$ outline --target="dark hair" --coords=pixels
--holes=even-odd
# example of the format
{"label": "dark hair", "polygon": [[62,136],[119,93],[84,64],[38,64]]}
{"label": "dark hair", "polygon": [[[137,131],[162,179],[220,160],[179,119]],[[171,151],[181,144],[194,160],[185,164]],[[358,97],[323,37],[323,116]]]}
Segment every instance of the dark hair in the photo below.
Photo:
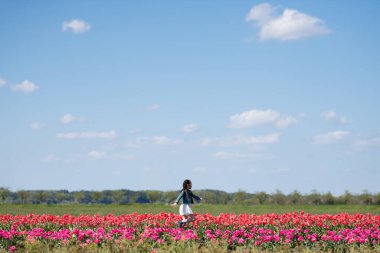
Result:
{"label": "dark hair", "polygon": [[183,189],[181,190],[187,190],[187,185],[191,183],[191,180],[187,179],[185,181],[184,179],[183,185]]}

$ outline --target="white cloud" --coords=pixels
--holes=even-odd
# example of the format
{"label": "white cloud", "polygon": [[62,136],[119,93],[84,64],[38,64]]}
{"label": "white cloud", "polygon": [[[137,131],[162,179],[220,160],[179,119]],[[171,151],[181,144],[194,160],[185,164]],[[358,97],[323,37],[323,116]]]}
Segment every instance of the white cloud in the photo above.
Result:
{"label": "white cloud", "polygon": [[184,125],[181,129],[181,131],[187,133],[191,133],[197,131],[198,129],[199,128],[197,124],[195,124],[191,123],[191,124]]}
{"label": "white cloud", "polygon": [[105,157],[107,153],[104,151],[93,150],[89,152],[88,155],[89,156],[92,158],[96,159],[100,159],[105,158]]}
{"label": "white cloud", "polygon": [[62,116],[61,121],[60,119],[61,123],[66,124],[71,122],[75,120],[75,117],[74,116],[70,114],[65,114],[67,115]]}
{"label": "white cloud", "polygon": [[178,141],[176,140],[174,140],[165,136],[156,136],[154,137],[148,138],[148,141],[151,141],[155,143],[155,144],[164,145],[174,144],[178,144]]}
{"label": "white cloud", "polygon": [[94,149],[87,153],[88,156],[95,159],[100,159],[119,160],[134,160],[135,158],[136,157],[132,154],[117,154],[119,153],[111,154],[104,150],[98,150]]}
{"label": "white cloud", "polygon": [[91,26],[83,20],[74,19],[70,21],[65,21],[62,26],[62,30],[65,31],[71,31],[75,33],[83,33],[91,29]]}
{"label": "white cloud", "polygon": [[219,141],[220,138],[213,138],[207,137],[200,140],[200,145],[203,146],[208,146]]}
{"label": "white cloud", "polygon": [[350,122],[346,116],[340,116],[334,111],[330,110],[330,111],[323,112],[321,113],[321,117],[325,120],[329,122],[335,122],[343,124],[346,124]]}
{"label": "white cloud", "polygon": [[151,137],[140,137],[135,139],[135,140],[128,143],[128,146],[135,147],[137,147],[143,145],[152,145],[150,144],[157,145],[177,145],[181,143],[181,141],[180,140],[172,139],[166,136],[155,136]]}
{"label": "white cloud", "polygon": [[279,117],[279,113],[273,110],[254,110],[256,109],[244,112],[243,112],[239,114],[236,114],[230,117],[230,123],[229,127],[232,128],[245,128],[260,125],[271,123],[275,122]]}
{"label": "white cloud", "polygon": [[366,136],[358,136],[356,140],[354,142],[352,146],[355,150],[359,150],[363,148],[371,147],[375,147],[380,145],[380,136],[374,136],[370,137]]}
{"label": "white cloud", "polygon": [[239,114],[232,115],[230,118],[230,123],[229,127],[232,128],[238,129],[252,127],[262,125],[266,125],[273,124],[277,128],[285,128],[298,123],[298,121],[295,117],[291,116],[283,116],[278,112],[274,110],[269,109],[265,110],[260,110],[254,109],[252,110],[243,112]]}
{"label": "white cloud", "polygon": [[239,159],[248,157],[248,155],[237,152],[228,152],[221,151],[214,153],[214,155],[213,156],[219,159]]}
{"label": "white cloud", "polygon": [[317,144],[327,144],[336,142],[345,138],[351,133],[347,131],[333,131],[335,132],[331,132],[324,134],[316,135],[314,138],[314,143]]}
{"label": "white cloud", "polygon": [[271,144],[278,142],[280,134],[276,133],[271,134],[259,136],[249,136],[239,135],[230,137],[210,138],[205,138],[201,140],[201,145],[203,146],[216,145],[214,146],[226,147],[242,145],[255,145],[253,146]]}
{"label": "white cloud", "polygon": [[297,10],[286,8],[279,16],[276,12],[277,8],[267,3],[263,3],[254,6],[250,11],[246,17],[246,21],[252,21],[256,22],[259,28],[259,36],[261,40],[268,40],[270,39],[284,41],[295,40],[307,37],[329,34],[330,31],[321,19],[302,13]]}
{"label": "white cloud", "polygon": [[63,133],[59,133],[55,136],[58,138],[63,139],[68,139],[72,140],[77,139],[112,139],[116,137],[117,135],[115,131],[113,130],[106,132],[75,132]]}
{"label": "white cloud", "polygon": [[244,137],[239,138],[239,145],[240,143],[247,144],[254,144],[252,145],[259,144],[270,144],[275,143],[277,142],[279,138],[279,134],[275,133],[271,134],[255,137],[256,136]]}
{"label": "white cloud", "polygon": [[276,127],[281,129],[283,128],[287,128],[287,127],[298,123],[298,121],[295,117],[289,116],[285,116],[287,117],[280,118],[276,123]]}
{"label": "white cloud", "polygon": [[49,154],[49,155],[41,159],[42,162],[50,162],[57,161],[61,160],[59,157],[53,154]]}
{"label": "white cloud", "polygon": [[69,114],[65,114],[65,115],[61,117],[60,121],[62,124],[66,124],[70,123],[74,121],[85,122],[87,119],[84,117],[80,117]]}
{"label": "white cloud", "polygon": [[6,82],[7,84],[6,80],[0,78],[0,87],[5,86]]}
{"label": "white cloud", "polygon": [[252,8],[246,17],[246,21],[256,21],[260,24],[258,25],[264,25],[274,19],[275,13],[275,8],[271,5],[267,3],[262,3],[252,7]]}
{"label": "white cloud", "polygon": [[39,130],[43,128],[43,125],[42,124],[37,122],[34,122],[30,124],[30,127],[34,130]]}
{"label": "white cloud", "polygon": [[12,90],[18,92],[18,91],[26,93],[31,93],[36,91],[40,88],[32,82],[26,80],[21,83],[22,84],[18,84],[11,86],[11,88]]}
{"label": "white cloud", "polygon": [[159,109],[160,107],[160,105],[158,104],[154,104],[149,106],[145,109],[148,111],[154,111]]}
{"label": "white cloud", "polygon": [[330,121],[336,119],[336,115],[337,116],[335,111],[326,111],[328,112],[323,112],[321,113],[321,117],[327,121]]}
{"label": "white cloud", "polygon": [[341,116],[340,118],[339,116],[338,122],[344,124],[345,124],[349,123],[349,119],[345,116]]}

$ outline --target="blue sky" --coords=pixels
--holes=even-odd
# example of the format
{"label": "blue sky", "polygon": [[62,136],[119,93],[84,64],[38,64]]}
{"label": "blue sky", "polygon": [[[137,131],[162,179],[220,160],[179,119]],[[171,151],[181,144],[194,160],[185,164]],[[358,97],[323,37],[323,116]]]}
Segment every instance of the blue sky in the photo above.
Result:
{"label": "blue sky", "polygon": [[282,190],[286,194],[296,189],[304,193],[315,190],[340,194],[347,190],[358,194],[364,190],[379,192],[380,166],[380,84],[380,66],[379,1],[218,1],[74,1],[56,2],[0,1],[0,32],[0,185],[14,190],[27,189],[63,189],[74,190],[133,189],[177,190],[186,178],[192,179],[194,189],[216,189],[232,192],[242,189],[249,192]]}

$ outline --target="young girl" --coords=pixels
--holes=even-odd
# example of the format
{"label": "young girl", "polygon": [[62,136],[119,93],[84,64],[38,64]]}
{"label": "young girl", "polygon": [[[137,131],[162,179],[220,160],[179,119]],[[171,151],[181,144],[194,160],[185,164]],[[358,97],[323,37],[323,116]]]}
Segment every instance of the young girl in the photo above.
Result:
{"label": "young girl", "polygon": [[180,215],[182,215],[183,219],[177,223],[180,228],[181,228],[187,223],[195,221],[196,219],[189,205],[194,203],[193,198],[194,198],[199,202],[203,199],[193,194],[191,190],[192,186],[192,182],[188,179],[186,179],[183,183],[183,188],[181,192],[175,201],[172,205],[172,206],[176,206],[182,198],[183,205],[182,203],[179,209]]}

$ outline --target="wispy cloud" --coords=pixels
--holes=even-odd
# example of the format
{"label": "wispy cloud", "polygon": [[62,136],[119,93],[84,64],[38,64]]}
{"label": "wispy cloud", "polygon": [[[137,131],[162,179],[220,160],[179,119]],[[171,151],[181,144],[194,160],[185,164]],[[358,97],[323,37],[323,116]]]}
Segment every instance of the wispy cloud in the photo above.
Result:
{"label": "wispy cloud", "polygon": [[151,137],[139,137],[134,140],[135,141],[130,141],[128,144],[128,146],[134,147],[138,147],[144,145],[177,145],[182,143],[182,141],[175,139],[170,138],[166,136],[155,136]]}
{"label": "wispy cloud", "polygon": [[367,148],[380,146],[380,135],[376,135],[378,136],[358,136],[354,142],[353,143],[352,147],[356,150],[360,150],[364,148]]}
{"label": "wispy cloud", "polygon": [[282,128],[286,128],[290,126],[298,123],[298,121],[295,117],[291,116],[286,116],[281,118],[276,121],[276,127],[282,129]]}
{"label": "wispy cloud", "polygon": [[294,9],[286,8],[279,16],[277,13],[278,8],[266,3],[254,5],[246,17],[246,21],[254,21],[259,28],[259,38],[262,40],[268,40],[270,39],[284,41],[295,40],[313,36],[329,34],[330,31],[322,20]]}
{"label": "wispy cloud", "polygon": [[207,138],[203,138],[200,142],[202,146],[207,146],[211,145],[223,147],[226,147],[242,145],[250,145],[255,146],[260,145],[273,144],[277,142],[278,142],[280,134],[276,133],[272,133],[272,134],[257,136],[248,136],[240,135],[228,137]]}
{"label": "wispy cloud", "polygon": [[221,151],[214,153],[213,156],[218,159],[227,159],[232,160],[237,159],[241,159],[249,157],[249,155],[238,152],[230,152]]}
{"label": "wispy cloud", "polygon": [[151,105],[147,107],[146,106],[146,111],[154,111],[159,109],[160,107],[160,105],[158,104],[153,104]]}
{"label": "wispy cloud", "polygon": [[88,151],[88,156],[95,159],[100,159],[105,158],[105,157],[107,153],[105,151],[93,150],[89,152]]}
{"label": "wispy cloud", "polygon": [[321,117],[326,121],[330,122],[334,122],[338,123],[345,124],[349,123],[349,121],[347,117],[346,116],[342,116],[338,115],[335,111],[331,110],[329,111],[323,112],[321,113]]}
{"label": "wispy cloud", "polygon": [[39,130],[43,128],[43,125],[42,124],[37,122],[34,122],[30,124],[30,128],[34,130]]}
{"label": "wispy cloud", "polygon": [[349,136],[350,134],[350,132],[346,131],[336,131],[332,132],[329,132],[325,134],[320,134],[315,136],[313,142],[316,144],[327,144],[334,143],[343,139]]}
{"label": "wispy cloud", "polygon": [[117,135],[115,131],[113,130],[106,132],[78,132],[58,133],[56,136],[56,137],[62,139],[74,140],[77,139],[112,139],[116,138]]}
{"label": "wispy cloud", "polygon": [[6,85],[7,81],[3,79],[0,78],[0,87],[2,87]]}
{"label": "wispy cloud", "polygon": [[94,159],[99,159],[118,160],[134,160],[135,158],[136,157],[132,154],[124,154],[114,153],[110,153],[105,150],[94,149],[87,153],[87,157],[88,156]]}
{"label": "wispy cloud", "polygon": [[43,162],[49,162],[58,161],[62,160],[56,155],[54,154],[50,154],[40,160]]}
{"label": "wispy cloud", "polygon": [[66,124],[71,122],[75,120],[75,117],[74,116],[70,114],[65,114],[67,115],[62,116],[60,120],[61,123]]}
{"label": "wispy cloud", "polygon": [[39,88],[39,87],[32,82],[26,80],[19,84],[18,84],[11,86],[11,89],[16,92],[32,93],[40,89]]}
{"label": "wispy cloud", "polygon": [[298,123],[298,121],[295,117],[291,116],[282,116],[279,112],[270,109],[264,110],[252,109],[254,110],[247,111],[230,116],[230,123],[228,127],[238,129],[258,126],[263,125],[268,125],[272,124],[274,126],[278,128],[285,128]]}
{"label": "wispy cloud", "polygon": [[72,19],[74,20],[63,22],[62,27],[62,31],[70,31],[77,34],[86,32],[90,30],[91,28],[91,26],[86,22],[82,20],[76,19]]}
{"label": "wispy cloud", "polygon": [[229,127],[232,128],[244,128],[267,124],[275,122],[279,117],[279,113],[273,110],[259,110],[253,109],[255,110],[246,111],[239,114],[232,115],[230,118],[230,123]]}
{"label": "wispy cloud", "polygon": [[60,122],[63,124],[67,124],[72,122],[75,121],[83,122],[86,121],[86,118],[82,117],[75,116],[70,114],[65,114],[65,115],[61,117]]}
{"label": "wispy cloud", "polygon": [[181,129],[182,132],[187,133],[192,133],[198,130],[199,128],[197,124],[195,124],[191,123],[191,124],[184,125]]}

